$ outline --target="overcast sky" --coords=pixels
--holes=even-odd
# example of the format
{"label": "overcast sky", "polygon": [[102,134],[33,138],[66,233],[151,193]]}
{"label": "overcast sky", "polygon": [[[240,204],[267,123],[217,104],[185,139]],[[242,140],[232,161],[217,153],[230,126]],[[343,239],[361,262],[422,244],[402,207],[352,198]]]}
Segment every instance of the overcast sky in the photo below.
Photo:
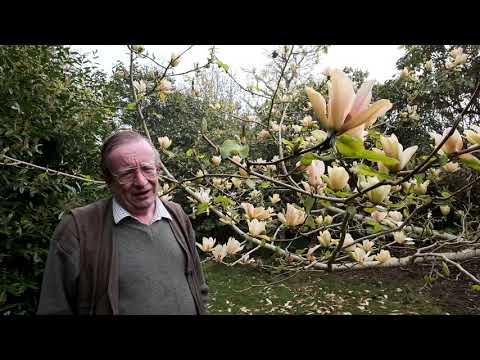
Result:
{"label": "overcast sky", "polygon": [[[369,79],[374,79],[381,82],[391,78],[396,73],[395,64],[403,52],[398,45],[335,45],[330,47],[327,55],[321,57],[319,71],[325,67],[340,68],[347,66],[364,70],[368,70],[370,74]],[[237,74],[241,74],[241,68],[261,67],[268,59],[264,54],[269,53],[276,47],[271,45],[218,45],[216,55]],[[90,52],[96,49],[98,57],[96,61],[106,73],[111,74],[112,66],[119,60],[128,64],[128,50],[126,46],[114,45],[97,45],[83,46],[72,46],[72,48],[81,52]],[[189,52],[176,70],[180,72],[191,69],[195,61],[201,65],[205,63],[208,56],[209,45],[196,45]],[[146,50],[154,53],[157,59],[169,59],[172,51],[180,53],[187,49],[189,45],[160,45],[156,46],[146,45]]]}

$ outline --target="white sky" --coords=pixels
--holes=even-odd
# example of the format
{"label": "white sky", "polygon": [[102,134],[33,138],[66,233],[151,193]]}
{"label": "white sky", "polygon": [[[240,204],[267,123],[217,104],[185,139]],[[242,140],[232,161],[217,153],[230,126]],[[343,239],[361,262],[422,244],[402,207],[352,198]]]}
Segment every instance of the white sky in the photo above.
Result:
{"label": "white sky", "polygon": [[[391,78],[396,73],[395,64],[403,53],[398,45],[334,45],[329,47],[328,55],[321,57],[319,71],[328,66],[332,68],[341,68],[348,66],[364,70],[368,70],[370,74],[369,79],[374,79],[381,82]],[[216,53],[217,57],[227,64],[235,74],[240,75],[242,68],[260,67],[268,61],[265,53],[271,53],[275,47],[271,45],[218,45]],[[112,66],[119,60],[128,64],[128,51],[126,46],[116,45],[71,46],[79,52],[90,52],[96,49],[98,57],[96,61],[107,74],[111,74]],[[192,69],[193,63],[197,62],[201,65],[205,64],[208,54],[209,45],[195,45],[182,59],[182,63],[175,69],[180,72]],[[146,45],[145,48],[148,52],[153,53],[158,60],[168,60],[172,52],[180,53],[187,49],[189,45]]]}

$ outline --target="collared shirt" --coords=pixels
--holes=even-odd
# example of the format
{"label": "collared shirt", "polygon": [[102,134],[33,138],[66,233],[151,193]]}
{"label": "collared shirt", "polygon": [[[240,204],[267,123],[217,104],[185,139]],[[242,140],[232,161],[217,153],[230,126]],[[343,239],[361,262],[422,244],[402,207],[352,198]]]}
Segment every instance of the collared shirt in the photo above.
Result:
{"label": "collared shirt", "polygon": [[[118,203],[114,196],[112,206],[114,223],[117,224],[125,217],[132,217],[138,220],[139,219],[131,214]],[[167,219],[172,220],[171,216],[161,201],[158,197],[156,197],[155,208],[154,214],[150,223],[151,224],[157,221],[162,219],[163,217]]]}

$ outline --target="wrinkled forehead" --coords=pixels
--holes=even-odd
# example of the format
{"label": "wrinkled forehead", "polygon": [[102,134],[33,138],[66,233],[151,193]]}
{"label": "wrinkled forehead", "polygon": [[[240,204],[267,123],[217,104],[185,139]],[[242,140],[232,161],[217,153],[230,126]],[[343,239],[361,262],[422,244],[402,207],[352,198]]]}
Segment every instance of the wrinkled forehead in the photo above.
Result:
{"label": "wrinkled forehead", "polygon": [[126,143],[118,146],[113,149],[110,153],[108,157],[110,164],[111,170],[115,171],[117,169],[128,167],[134,167],[146,163],[151,164],[155,164],[155,157],[154,152],[150,144],[143,140],[137,140],[135,141]]}

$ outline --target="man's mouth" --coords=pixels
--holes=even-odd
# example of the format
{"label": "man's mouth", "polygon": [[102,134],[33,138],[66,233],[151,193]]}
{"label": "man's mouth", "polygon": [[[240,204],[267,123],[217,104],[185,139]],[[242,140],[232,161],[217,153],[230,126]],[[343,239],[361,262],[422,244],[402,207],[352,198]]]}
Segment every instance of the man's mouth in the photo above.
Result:
{"label": "man's mouth", "polygon": [[134,193],[134,196],[138,197],[142,197],[147,195],[149,194],[151,190],[144,190],[146,191],[142,191]]}

